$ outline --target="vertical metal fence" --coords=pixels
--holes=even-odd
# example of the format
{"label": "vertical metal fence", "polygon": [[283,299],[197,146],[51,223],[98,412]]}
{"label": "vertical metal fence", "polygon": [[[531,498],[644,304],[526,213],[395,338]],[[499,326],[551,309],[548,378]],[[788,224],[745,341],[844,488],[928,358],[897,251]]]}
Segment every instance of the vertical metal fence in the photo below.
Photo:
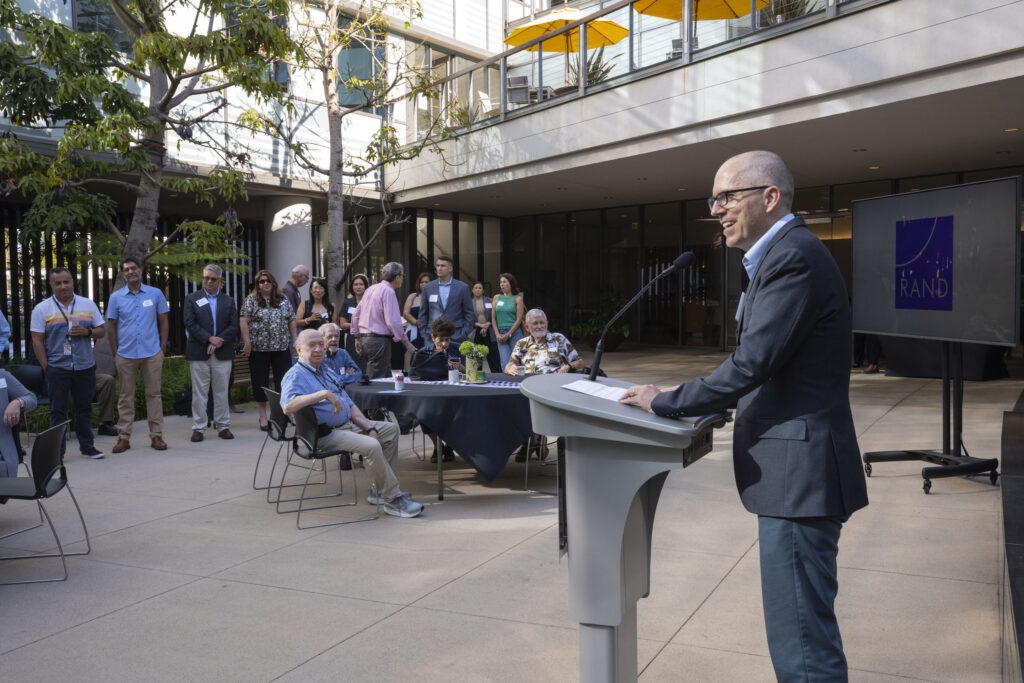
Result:
{"label": "vertical metal fence", "polygon": [[[79,232],[67,230],[53,235],[47,246],[42,237],[22,241],[20,229],[26,205],[0,202],[0,231],[5,262],[5,276],[0,279],[0,306],[11,327],[10,345],[4,355],[9,360],[24,360],[31,351],[29,326],[33,308],[50,294],[46,275],[52,267],[65,266],[72,274],[77,295],[92,299],[104,313],[117,276],[116,269],[93,266],[77,257],[70,245],[73,241],[86,236]],[[174,274],[167,268],[147,266],[144,282],[162,290],[169,303],[169,345],[172,353],[183,352],[186,338],[183,321],[183,303],[186,295],[201,285]],[[225,272],[225,291],[234,298],[240,309],[245,296],[252,290],[252,273],[263,267],[265,259],[261,239],[263,223],[243,221],[240,237],[232,243],[248,257],[246,273]],[[163,238],[171,232],[181,218],[168,216],[162,218],[157,230],[157,237]],[[116,216],[115,225],[126,231],[131,219],[129,213]]]}

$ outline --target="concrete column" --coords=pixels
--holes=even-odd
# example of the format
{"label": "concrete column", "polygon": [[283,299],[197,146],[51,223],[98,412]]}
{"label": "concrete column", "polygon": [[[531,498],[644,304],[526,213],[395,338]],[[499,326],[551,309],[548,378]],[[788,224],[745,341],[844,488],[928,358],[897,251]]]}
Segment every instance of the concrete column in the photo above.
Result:
{"label": "concrete column", "polygon": [[[265,260],[267,269],[273,273],[280,287],[290,276],[291,270],[295,265],[302,264],[312,269],[313,245],[311,214],[311,203],[304,198],[281,196],[266,198],[265,203]],[[299,290],[304,300],[308,295],[308,285]]]}

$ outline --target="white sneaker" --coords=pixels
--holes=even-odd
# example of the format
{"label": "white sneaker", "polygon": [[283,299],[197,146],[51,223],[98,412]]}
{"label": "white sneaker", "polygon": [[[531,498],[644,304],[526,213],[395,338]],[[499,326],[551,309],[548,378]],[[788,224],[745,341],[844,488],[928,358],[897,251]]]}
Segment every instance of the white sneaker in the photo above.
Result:
{"label": "white sneaker", "polygon": [[[376,489],[371,488],[371,490],[367,498],[367,502],[372,505],[382,505],[388,502],[388,500],[379,495]],[[398,497],[404,498],[411,501],[411,493],[399,491]]]}
{"label": "white sneaker", "polygon": [[384,502],[382,506],[385,513],[390,515],[407,518],[415,517],[421,514],[423,508],[422,504],[416,502],[398,495],[394,500],[388,502]]}

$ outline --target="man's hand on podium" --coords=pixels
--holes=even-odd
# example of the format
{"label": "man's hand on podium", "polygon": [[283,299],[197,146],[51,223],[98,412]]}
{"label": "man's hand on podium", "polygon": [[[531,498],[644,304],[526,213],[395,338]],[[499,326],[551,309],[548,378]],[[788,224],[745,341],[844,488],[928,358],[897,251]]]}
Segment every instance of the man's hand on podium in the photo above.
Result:
{"label": "man's hand on podium", "polygon": [[652,400],[661,392],[655,385],[638,385],[628,388],[624,394],[617,400],[621,403],[637,406],[650,413]]}

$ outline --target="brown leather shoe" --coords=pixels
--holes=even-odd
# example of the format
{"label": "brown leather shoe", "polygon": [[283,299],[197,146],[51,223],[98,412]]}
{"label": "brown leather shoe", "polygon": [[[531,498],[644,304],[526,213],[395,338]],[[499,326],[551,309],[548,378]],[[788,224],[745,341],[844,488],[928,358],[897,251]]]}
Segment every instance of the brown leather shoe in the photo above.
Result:
{"label": "brown leather shoe", "polygon": [[[202,431],[194,428],[190,441],[194,443],[203,441],[204,435]],[[154,448],[156,447],[154,444]]]}
{"label": "brown leather shoe", "polygon": [[156,450],[162,451],[167,450],[168,446],[161,436],[154,436],[151,440],[151,447]]}
{"label": "brown leather shoe", "polygon": [[112,453],[116,454],[124,452],[130,448],[130,443],[128,439],[124,438],[118,438],[117,442],[111,450]]}
{"label": "brown leather shoe", "polygon": [[235,438],[231,432],[228,428],[224,429],[219,431],[218,434],[219,438],[229,440]]}

